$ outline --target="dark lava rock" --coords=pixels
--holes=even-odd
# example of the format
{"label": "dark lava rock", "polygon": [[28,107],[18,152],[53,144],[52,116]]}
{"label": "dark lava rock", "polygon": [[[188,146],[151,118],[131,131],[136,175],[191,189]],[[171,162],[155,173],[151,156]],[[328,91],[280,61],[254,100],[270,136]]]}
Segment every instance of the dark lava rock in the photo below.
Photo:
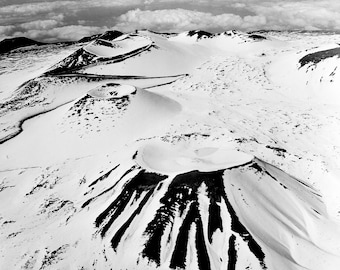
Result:
{"label": "dark lava rock", "polygon": [[21,37],[17,37],[15,38],[5,39],[1,41],[0,42],[0,54],[3,53],[5,53],[18,48],[35,45],[43,45],[46,43],[43,43],[29,39],[30,38]]}
{"label": "dark lava rock", "polygon": [[340,58],[340,47],[336,48],[320,51],[314,53],[308,54],[300,59],[299,61],[300,65],[300,68],[308,64],[317,64],[322,61],[328,58],[330,58],[336,56],[339,58]]}

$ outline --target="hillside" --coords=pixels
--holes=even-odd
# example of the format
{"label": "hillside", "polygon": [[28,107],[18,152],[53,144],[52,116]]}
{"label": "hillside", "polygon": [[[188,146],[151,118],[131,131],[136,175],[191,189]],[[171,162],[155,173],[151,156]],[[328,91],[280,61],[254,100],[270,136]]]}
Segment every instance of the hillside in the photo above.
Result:
{"label": "hillside", "polygon": [[36,41],[23,37],[18,37],[16,38],[5,39],[1,41],[0,42],[0,54],[3,53],[5,53],[18,48],[30,46],[35,45],[41,45],[45,44],[37,41]]}
{"label": "hillside", "polygon": [[340,67],[339,49],[340,35],[328,33],[321,34],[305,32],[259,32],[245,33],[233,30],[215,34],[198,30],[170,34],[141,30],[131,33],[112,31],[82,39],[79,43],[59,45],[52,44],[26,50],[11,51],[1,56],[0,79],[0,269],[84,269],[145,270],[149,269],[230,270],[283,270],[338,270],[340,263],[340,136]]}

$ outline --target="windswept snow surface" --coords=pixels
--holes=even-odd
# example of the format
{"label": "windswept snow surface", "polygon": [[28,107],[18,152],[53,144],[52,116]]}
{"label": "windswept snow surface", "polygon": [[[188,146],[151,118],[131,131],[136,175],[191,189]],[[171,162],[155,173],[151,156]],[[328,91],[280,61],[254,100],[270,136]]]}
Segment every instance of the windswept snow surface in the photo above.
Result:
{"label": "windswept snow surface", "polygon": [[249,34],[235,31],[213,34],[202,31],[193,31],[177,34],[160,34],[144,30],[129,34],[110,31],[77,45],[48,45],[19,49],[0,56],[0,269],[122,269],[256,270],[304,270],[339,270],[340,256],[340,35],[330,33],[286,32],[256,32]]}

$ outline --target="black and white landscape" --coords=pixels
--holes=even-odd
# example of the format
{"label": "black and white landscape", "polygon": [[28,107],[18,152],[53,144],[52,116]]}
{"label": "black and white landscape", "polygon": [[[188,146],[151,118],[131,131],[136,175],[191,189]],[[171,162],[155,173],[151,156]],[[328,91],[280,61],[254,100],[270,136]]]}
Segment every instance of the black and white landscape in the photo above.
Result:
{"label": "black and white landscape", "polygon": [[0,57],[0,269],[80,269],[146,270],[150,269],[249,270],[338,270],[340,264],[340,35],[329,32],[267,31],[249,32],[229,31],[213,34],[203,31],[190,31],[177,34],[158,33],[144,30],[130,33],[110,31],[71,43],[46,44],[27,40],[7,41],[6,49]]}

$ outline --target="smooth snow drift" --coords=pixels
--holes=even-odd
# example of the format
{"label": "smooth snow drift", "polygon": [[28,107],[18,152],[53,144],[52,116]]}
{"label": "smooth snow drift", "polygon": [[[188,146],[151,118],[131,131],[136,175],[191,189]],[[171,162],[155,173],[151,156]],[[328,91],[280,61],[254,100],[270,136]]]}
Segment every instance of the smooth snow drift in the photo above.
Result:
{"label": "smooth snow drift", "polygon": [[245,33],[234,31],[213,34],[198,30],[177,34],[161,34],[145,30],[132,33],[112,31],[82,39],[80,43],[69,45],[47,45],[19,48],[0,56],[0,269],[50,269],[179,270],[284,270],[338,270],[340,263],[340,91],[339,35],[329,33],[269,32]]}

